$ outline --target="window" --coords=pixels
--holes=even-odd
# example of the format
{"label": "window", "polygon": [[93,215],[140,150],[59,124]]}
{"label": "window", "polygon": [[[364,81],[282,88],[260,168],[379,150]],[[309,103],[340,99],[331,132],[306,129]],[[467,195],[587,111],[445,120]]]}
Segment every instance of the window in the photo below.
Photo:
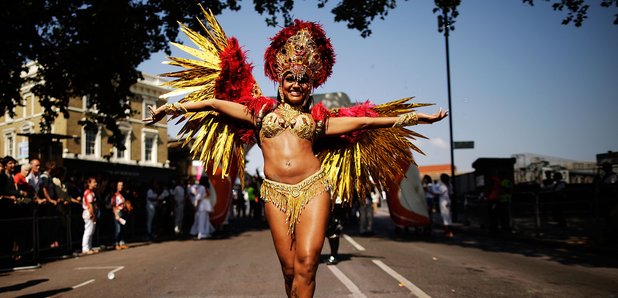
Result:
{"label": "window", "polygon": [[125,150],[119,150],[115,147],[113,148],[114,152],[114,153],[113,157],[118,160],[130,160],[131,158],[131,133],[130,126],[128,127],[122,127],[120,128],[124,138],[124,142]]}
{"label": "window", "polygon": [[31,122],[27,122],[23,124],[20,129],[22,134],[30,134],[34,132],[34,126]]}
{"label": "window", "polygon": [[94,112],[98,111],[97,108],[96,103],[95,105],[90,97],[91,96],[86,95],[85,97],[84,95],[82,99],[83,103],[83,109],[86,110],[90,110]]}
{"label": "window", "polygon": [[84,156],[95,157],[100,157],[100,133],[98,129],[83,128],[82,141],[82,152]]}
{"label": "window", "polygon": [[147,136],[145,139],[145,160],[148,161],[153,161],[153,159],[154,153],[153,155],[154,142],[155,138],[151,136]]}
{"label": "window", "polygon": [[146,128],[142,130],[142,161],[146,163],[156,163],[158,158],[157,154],[158,148],[157,144],[158,142],[158,131],[151,129],[146,129]]}
{"label": "window", "polygon": [[16,136],[14,131],[9,131],[4,133],[4,155],[8,155],[14,157],[15,157],[16,149]]}
{"label": "window", "polygon": [[148,99],[147,97],[144,97],[144,99],[142,103],[142,118],[150,117],[150,113],[148,110],[148,106],[151,106],[156,107],[156,101],[152,99]]}

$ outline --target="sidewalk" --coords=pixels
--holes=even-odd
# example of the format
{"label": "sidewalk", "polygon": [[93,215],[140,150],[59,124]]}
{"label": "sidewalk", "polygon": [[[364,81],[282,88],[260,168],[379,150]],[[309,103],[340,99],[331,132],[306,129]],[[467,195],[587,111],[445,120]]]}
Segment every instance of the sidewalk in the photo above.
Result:
{"label": "sidewalk", "polygon": [[601,253],[614,254],[618,252],[618,243],[598,243],[585,234],[582,228],[573,226],[562,228],[554,224],[544,224],[542,231],[537,231],[533,222],[525,222],[517,221],[511,232],[501,231],[494,234],[490,234],[487,229],[477,224],[466,224],[459,222],[453,222],[453,230],[459,233],[467,233],[506,240],[533,243],[541,245],[558,247],[566,249]]}
{"label": "sidewalk", "polygon": [[[494,234],[490,234],[487,228],[478,222],[465,223],[461,222],[454,222],[452,228],[455,234],[468,234],[510,241],[526,242],[540,245],[557,247],[566,249],[600,253],[613,254],[618,253],[618,242],[614,240],[615,243],[599,243],[590,237],[589,232],[585,228],[586,223],[571,219],[567,227],[563,228],[559,227],[556,223],[544,223],[541,230],[537,232],[535,220],[518,218],[513,220],[513,229],[510,233],[502,231]],[[390,213],[385,203],[379,208],[375,212],[376,217],[390,217]],[[438,212],[433,219],[433,229],[434,233],[441,233],[441,220]]]}

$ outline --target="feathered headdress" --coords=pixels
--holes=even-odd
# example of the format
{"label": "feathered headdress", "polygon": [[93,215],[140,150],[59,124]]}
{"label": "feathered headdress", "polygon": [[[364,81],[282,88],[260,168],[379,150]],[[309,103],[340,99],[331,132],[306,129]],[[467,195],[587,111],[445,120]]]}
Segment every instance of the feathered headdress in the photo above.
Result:
{"label": "feathered headdress", "polygon": [[314,88],[323,84],[331,74],[335,59],[335,55],[329,38],[327,38],[321,25],[311,22],[307,22],[295,19],[294,24],[283,29],[273,37],[271,39],[271,43],[265,53],[265,75],[275,82],[280,83],[285,73],[290,72],[299,77],[306,75],[312,82]]}

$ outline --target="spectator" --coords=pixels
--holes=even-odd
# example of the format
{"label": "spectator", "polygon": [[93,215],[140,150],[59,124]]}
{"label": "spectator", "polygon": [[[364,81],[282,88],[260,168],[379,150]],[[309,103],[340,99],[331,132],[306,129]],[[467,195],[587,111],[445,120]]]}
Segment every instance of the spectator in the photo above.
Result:
{"label": "spectator", "polygon": [[38,195],[41,199],[45,199],[49,204],[55,205],[58,203],[57,200],[56,195],[51,187],[52,185],[52,178],[50,173],[56,166],[55,162],[51,161],[45,162],[46,169],[39,177],[39,184]]}
{"label": "spectator", "polygon": [[40,185],[40,160],[37,158],[32,158],[29,163],[30,165],[30,172],[26,177],[27,181],[32,187],[36,195],[38,193]]}
{"label": "spectator", "polygon": [[501,193],[501,179],[495,174],[490,176],[489,180],[488,191],[485,197],[487,201],[487,219],[489,232],[492,234],[498,233],[499,219],[499,206],[498,206]]}
{"label": "spectator", "polygon": [[602,165],[602,169],[604,173],[604,174],[601,179],[601,180],[603,184],[614,184],[618,182],[618,176],[613,170],[612,165],[608,162],[604,162]]}
{"label": "spectator", "polygon": [[84,193],[82,203],[83,210],[82,217],[84,221],[84,232],[82,240],[82,253],[87,254],[92,254],[98,252],[92,249],[92,240],[94,232],[96,225],[97,216],[96,209],[96,197],[94,191],[97,187],[97,181],[94,177],[90,177],[87,181],[87,188]]}
{"label": "spectator", "polygon": [[210,184],[207,176],[202,176],[199,181],[199,184],[195,184],[191,189],[195,199],[194,204],[196,209],[195,213],[194,222],[190,232],[191,236],[196,236],[198,240],[210,238],[214,228],[211,224],[209,218],[209,214],[214,209],[211,201],[214,197],[215,193]]}
{"label": "spectator", "polygon": [[511,205],[513,186],[511,179],[507,178],[505,173],[503,177],[500,182],[501,187],[499,200],[498,204],[499,210],[499,215],[500,227],[504,232],[511,233]]}
{"label": "spectator", "polygon": [[232,192],[232,196],[234,204],[236,208],[236,218],[245,218],[246,216],[246,201],[239,184],[235,184],[233,187]]}
{"label": "spectator", "polygon": [[432,178],[428,175],[424,175],[422,182],[423,192],[424,190],[426,204],[427,204],[428,216],[431,220],[432,216],[432,215],[435,211],[434,204],[433,183]]}
{"label": "spectator", "polygon": [[30,171],[30,163],[25,164],[21,165],[19,173],[15,174],[14,179],[15,184],[17,189],[20,194],[20,196],[29,202],[33,198],[34,194],[33,190],[28,183],[26,178]]}
{"label": "spectator", "polygon": [[124,249],[128,248],[124,240],[124,228],[127,220],[128,210],[126,202],[127,202],[123,194],[124,186],[124,182],[119,180],[116,184],[116,189],[114,194],[112,197],[112,208],[114,216],[115,230],[115,250]]}
{"label": "spectator", "polygon": [[0,174],[0,194],[3,198],[8,199],[15,201],[20,197],[20,193],[17,189],[14,179],[14,172],[16,161],[13,157],[7,155],[1,160],[3,170]]}
{"label": "spectator", "polygon": [[452,188],[450,184],[450,177],[446,174],[441,174],[437,189],[438,191],[440,211],[443,221],[445,235],[450,238],[454,236],[450,226],[452,226],[451,211],[450,209],[451,205],[450,197],[452,194]]}
{"label": "spectator", "polygon": [[153,232],[152,226],[156,211],[157,205],[158,205],[160,189],[159,188],[158,183],[154,182],[150,184],[150,188],[147,191],[146,202],[147,220],[146,225],[147,223],[147,237],[148,241],[152,241],[154,237]]}
{"label": "spectator", "polygon": [[545,176],[545,179],[542,180],[542,184],[541,188],[544,190],[549,190],[550,192],[553,187],[554,181],[554,180],[552,177],[553,172],[551,171],[546,171],[544,172]]}
{"label": "spectator", "polygon": [[329,223],[327,227],[326,234],[330,249],[330,255],[327,260],[327,265],[336,265],[340,260],[338,251],[339,251],[340,238],[343,228],[343,218],[344,212],[342,204],[340,197],[335,200],[335,204],[331,213],[329,217]]}
{"label": "spectator", "polygon": [[182,225],[184,217],[185,201],[187,196],[185,192],[185,189],[181,180],[179,178],[178,183],[172,183],[176,185],[175,186],[172,192],[174,197],[175,206],[174,211],[174,220],[175,224],[174,227],[174,231],[176,235],[180,234],[182,231]]}
{"label": "spectator", "polygon": [[373,201],[371,194],[373,191],[378,192],[373,186],[367,189],[367,191],[364,195],[364,203],[361,203],[359,209],[360,214],[359,227],[359,231],[361,236],[369,236],[373,235],[373,214],[374,210]]}

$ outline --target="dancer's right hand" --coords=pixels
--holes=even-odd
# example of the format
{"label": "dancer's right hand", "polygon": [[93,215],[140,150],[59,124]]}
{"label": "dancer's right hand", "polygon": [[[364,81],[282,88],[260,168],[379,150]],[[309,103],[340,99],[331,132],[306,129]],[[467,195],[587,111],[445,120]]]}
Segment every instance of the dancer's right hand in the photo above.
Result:
{"label": "dancer's right hand", "polygon": [[148,106],[148,112],[149,110],[151,116],[147,118],[143,118],[143,120],[147,125],[151,125],[161,120],[165,115],[165,107],[164,105],[154,109],[156,108],[152,106]]}

